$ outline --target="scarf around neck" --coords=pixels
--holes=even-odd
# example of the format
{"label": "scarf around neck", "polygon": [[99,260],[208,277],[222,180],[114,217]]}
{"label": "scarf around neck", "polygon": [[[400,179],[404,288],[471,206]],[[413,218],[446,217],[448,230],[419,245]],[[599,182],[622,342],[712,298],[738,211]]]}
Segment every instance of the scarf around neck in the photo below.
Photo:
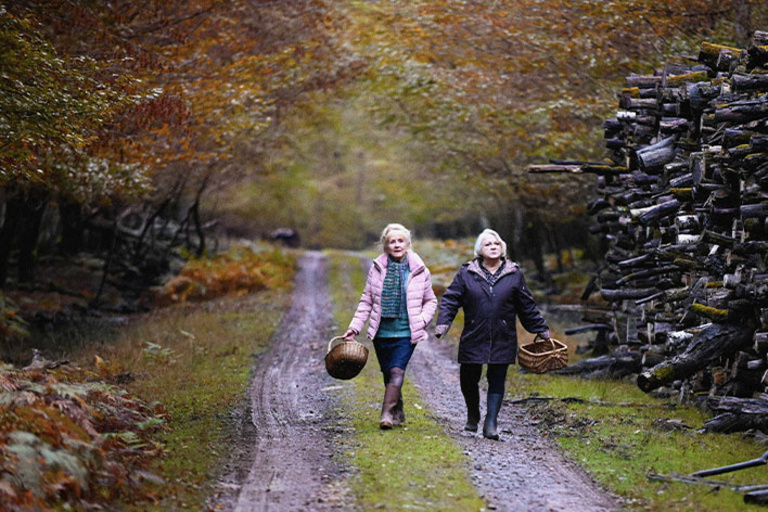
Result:
{"label": "scarf around neck", "polygon": [[494,273],[490,271],[483,265],[482,260],[479,260],[479,266],[482,271],[484,276],[491,286],[495,285],[496,282],[500,276],[506,264],[506,259],[502,259],[501,265],[499,267]]}
{"label": "scarf around neck", "polygon": [[403,307],[405,303],[404,296],[405,273],[408,268],[408,260],[407,255],[402,262],[397,262],[388,257],[388,263],[382,291],[382,318],[407,318],[407,309]]}

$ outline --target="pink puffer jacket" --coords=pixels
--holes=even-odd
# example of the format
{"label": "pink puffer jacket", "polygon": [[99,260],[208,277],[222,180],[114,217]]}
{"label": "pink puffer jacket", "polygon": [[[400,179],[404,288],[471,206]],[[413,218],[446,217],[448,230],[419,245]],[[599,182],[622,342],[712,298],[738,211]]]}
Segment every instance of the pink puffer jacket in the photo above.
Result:
{"label": "pink puffer jacket", "polygon": [[[411,343],[415,344],[426,339],[428,335],[426,329],[434,317],[437,306],[437,300],[432,287],[431,274],[419,256],[412,251],[408,251],[408,259],[410,272],[406,288],[407,309],[411,334]],[[381,317],[381,301],[383,286],[388,261],[386,253],[375,258],[368,274],[368,278],[357,309],[349,326],[354,332],[361,333],[366,320],[370,320],[366,336],[373,341],[379,328]]]}

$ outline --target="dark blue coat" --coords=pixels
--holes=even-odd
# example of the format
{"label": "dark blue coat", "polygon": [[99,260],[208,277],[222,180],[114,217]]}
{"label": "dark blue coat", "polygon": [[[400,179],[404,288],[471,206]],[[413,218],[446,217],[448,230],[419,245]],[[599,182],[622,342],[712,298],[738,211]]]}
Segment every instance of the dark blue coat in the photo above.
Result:
{"label": "dark blue coat", "polygon": [[482,271],[476,259],[463,265],[442,297],[439,307],[437,325],[451,325],[460,307],[464,310],[464,327],[461,335],[458,354],[458,363],[495,364],[512,364],[516,362],[517,346],[516,318],[520,318],[521,323],[528,332],[537,333],[548,331],[548,326],[539,311],[533,297],[517,264],[507,260],[500,276],[492,288]]}

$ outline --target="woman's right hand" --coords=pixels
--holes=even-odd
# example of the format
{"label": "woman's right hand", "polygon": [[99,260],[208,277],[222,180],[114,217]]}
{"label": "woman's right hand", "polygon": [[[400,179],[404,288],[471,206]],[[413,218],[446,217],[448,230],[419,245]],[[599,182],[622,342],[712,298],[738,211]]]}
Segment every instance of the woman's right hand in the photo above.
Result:
{"label": "woman's right hand", "polygon": [[343,338],[347,341],[352,341],[358,333],[351,329],[348,329],[344,335]]}

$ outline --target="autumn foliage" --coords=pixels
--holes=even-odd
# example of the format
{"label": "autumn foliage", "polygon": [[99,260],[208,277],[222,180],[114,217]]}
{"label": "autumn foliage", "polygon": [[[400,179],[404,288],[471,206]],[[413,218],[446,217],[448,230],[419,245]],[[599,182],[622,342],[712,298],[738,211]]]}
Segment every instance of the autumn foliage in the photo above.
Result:
{"label": "autumn foliage", "polygon": [[151,407],[110,383],[118,376],[107,373],[101,374],[73,367],[42,364],[35,368],[16,370],[7,365],[0,366],[0,454],[0,470],[3,476],[0,482],[0,510],[61,510],[64,505],[76,510],[96,509],[118,500],[124,503],[138,503],[152,501],[152,492],[147,484],[159,480],[146,470],[153,459],[162,455],[163,449],[152,438],[165,421],[165,414],[161,407]]}
{"label": "autumn foliage", "polygon": [[[556,178],[541,180],[524,174],[525,165],[566,154],[583,159],[602,159],[594,137],[612,104],[614,86],[628,74],[648,71],[661,60],[685,60],[701,38],[738,46],[756,25],[768,19],[764,2],[756,0],[546,0],[463,1],[455,0],[407,0],[356,2],[313,0],[181,0],[113,1],[0,0],[0,289],[10,280],[35,282],[34,261],[44,253],[67,258],[88,250],[102,257],[104,280],[160,280],[179,253],[190,259],[179,275],[152,289],[147,303],[161,305],[246,293],[284,282],[294,262],[275,253],[255,253],[238,249],[205,260],[216,209],[237,212],[232,203],[244,202],[259,219],[240,219],[242,229],[282,221],[298,224],[327,245],[362,246],[373,229],[373,212],[412,219],[424,230],[453,222],[475,227],[480,217],[506,232],[524,231],[525,247],[558,246],[556,228],[582,213],[588,183]],[[116,497],[152,498],[141,487],[148,474],[136,472],[161,451],[149,439],[164,415],[106,383],[110,377],[67,368],[24,370],[0,369],[1,508],[55,508],[65,502],[94,508]],[[396,138],[401,161],[412,165],[401,172],[358,148],[382,147],[383,131]],[[8,339],[26,334],[16,306],[0,294],[0,336]],[[347,120],[343,107],[357,114],[357,146],[327,135]]]}
{"label": "autumn foliage", "polygon": [[[85,249],[83,241],[101,237],[93,220],[118,221],[130,210],[148,219],[173,219],[189,233],[180,242],[201,256],[209,243],[207,231],[217,211],[238,212],[211,199],[213,191],[220,202],[252,186],[248,215],[264,216],[256,221],[229,219],[243,229],[281,221],[314,234],[341,231],[345,236],[318,238],[317,242],[359,246],[371,228],[360,223],[350,230],[344,222],[398,203],[386,214],[407,216],[430,230],[437,222],[476,221],[483,194],[493,195],[498,216],[489,220],[503,229],[512,203],[521,214],[555,226],[580,214],[587,185],[556,179],[543,182],[521,172],[528,164],[563,154],[600,159],[593,137],[611,104],[612,83],[663,58],[681,58],[702,38],[727,44],[744,37],[767,16],[758,0],[731,0],[715,4],[699,0],[651,2],[646,0],[465,2],[452,0],[372,2],[201,0],[85,2],[5,1],[0,9],[0,127],[0,200],[7,210],[0,231],[0,285],[8,279],[10,254],[20,254],[19,281],[33,281],[37,232],[47,228],[58,242],[51,249],[69,254]],[[372,130],[360,139],[380,138],[379,127],[409,142],[403,161],[415,164],[401,174],[365,167],[371,194],[361,195],[340,164],[360,166],[360,159],[343,157],[363,151],[331,140],[329,168],[319,172],[314,164],[296,184],[290,152],[305,138],[300,130],[325,131],[326,116],[341,103],[358,110]],[[306,204],[329,196],[356,198],[343,214],[321,216],[330,228],[315,225],[321,205]],[[419,194],[393,190],[388,178],[404,181],[413,190],[419,182],[435,181],[435,204],[426,212]],[[143,268],[147,251],[135,251],[132,265]],[[295,213],[282,212],[287,199],[296,199]],[[305,118],[304,125],[284,122]]]}
{"label": "autumn foliage", "polygon": [[[33,281],[37,234],[44,227],[60,242],[53,249],[70,254],[86,249],[89,241],[103,236],[103,226],[113,223],[118,248],[124,236],[115,222],[128,212],[140,212],[144,219],[171,219],[195,234],[178,239],[200,256],[206,250],[206,212],[201,206],[207,190],[220,187],[242,172],[229,162],[246,142],[250,159],[270,144],[267,135],[296,100],[314,89],[332,87],[354,74],[356,67],[334,38],[338,26],[324,1],[252,2],[241,0],[222,2],[213,0],[129,2],[55,2],[29,0],[0,3],[0,117],[0,200],[6,212],[0,227],[0,287],[9,276],[8,262],[11,254],[20,254],[19,281]],[[142,268],[148,251],[134,251],[132,264]],[[43,223],[46,212],[55,221]]]}
{"label": "autumn foliage", "polygon": [[207,300],[227,295],[240,296],[267,288],[276,288],[286,285],[295,268],[295,258],[278,249],[262,252],[254,251],[246,247],[237,246],[224,253],[208,258],[190,260],[179,273],[162,286],[152,290],[152,302],[154,306],[162,306],[172,304]]}

